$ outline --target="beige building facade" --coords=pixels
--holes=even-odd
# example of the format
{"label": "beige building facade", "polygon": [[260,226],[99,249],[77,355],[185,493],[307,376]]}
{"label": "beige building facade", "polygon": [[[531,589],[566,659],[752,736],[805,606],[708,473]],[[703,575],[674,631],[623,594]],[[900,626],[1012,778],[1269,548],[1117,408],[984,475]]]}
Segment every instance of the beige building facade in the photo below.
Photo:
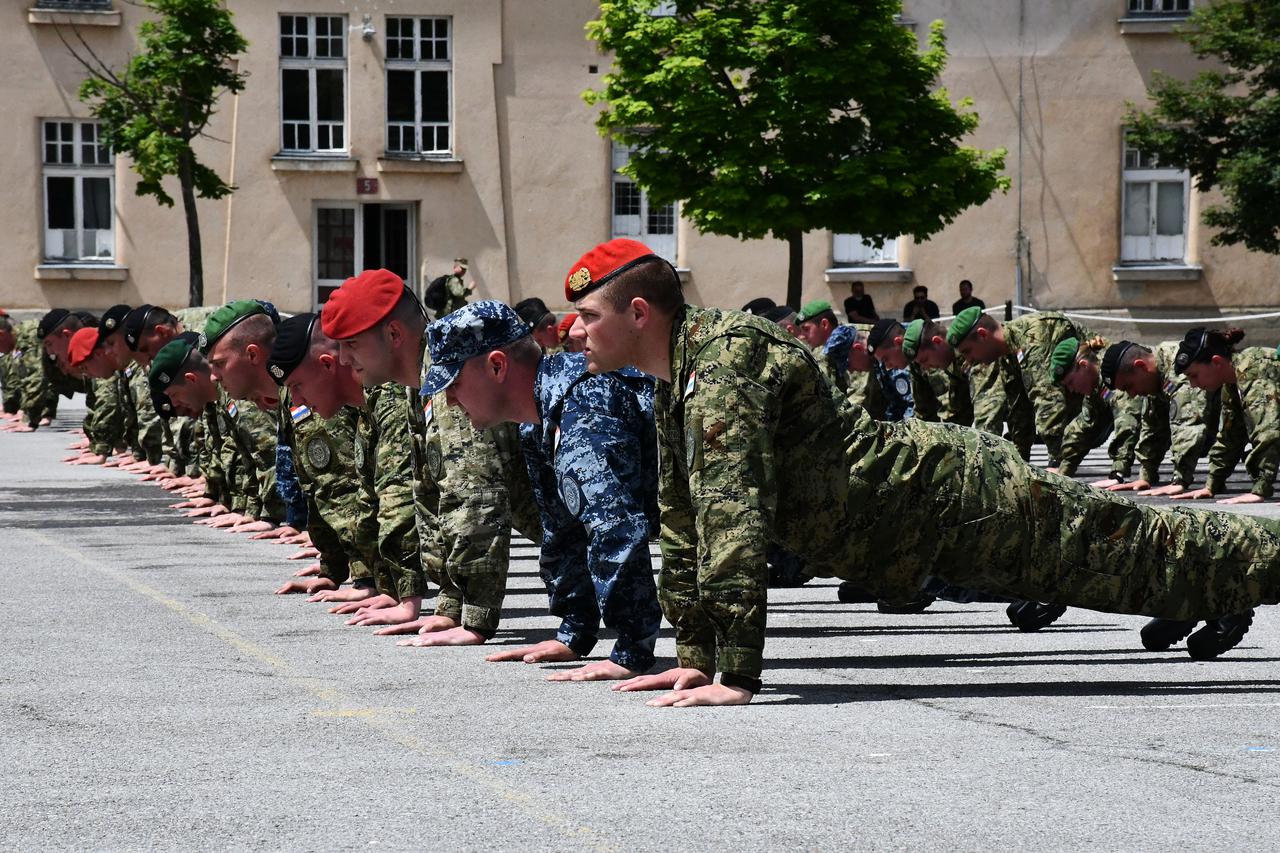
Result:
{"label": "beige building facade", "polygon": [[[760,294],[784,298],[788,251],[781,240],[741,241],[697,233],[672,207],[655,206],[617,172],[628,153],[599,136],[581,96],[609,67],[582,29],[598,9],[594,0],[307,0],[295,3],[230,0],[237,24],[250,46],[239,65],[249,76],[244,93],[223,99],[199,157],[238,187],[229,199],[199,202],[207,304],[248,296],[270,299],[285,311],[309,310],[346,277],[367,266],[389,266],[420,288],[465,255],[479,296],[513,301],[533,295],[563,309],[563,278],[571,261],[596,242],[623,234],[647,241],[680,267],[692,302],[735,307]],[[1174,30],[1190,0],[907,0],[902,21],[924,39],[931,19],[946,21],[951,59],[943,81],[953,98],[969,97],[982,122],[971,144],[1006,148],[1011,190],[964,214],[928,242],[902,238],[876,250],[856,236],[812,231],[805,239],[804,297],[842,300],[852,280],[864,281],[883,315],[895,313],[921,283],[947,313],[959,279],[970,279],[989,306],[1009,299],[1044,308],[1083,308],[1136,316],[1218,313],[1280,305],[1280,260],[1235,248],[1213,248],[1197,214],[1205,202],[1185,177],[1123,147],[1122,121],[1127,101],[1142,103],[1154,71],[1189,76],[1197,66]],[[105,61],[119,67],[131,51],[143,10],[124,2],[5,1],[0,53],[9,60],[0,88],[7,117],[0,130],[6,152],[0,264],[0,305],[9,309],[187,303],[187,254],[183,213],[135,195],[136,175],[98,144],[89,111],[75,96],[84,72],[60,39],[81,37]]]}

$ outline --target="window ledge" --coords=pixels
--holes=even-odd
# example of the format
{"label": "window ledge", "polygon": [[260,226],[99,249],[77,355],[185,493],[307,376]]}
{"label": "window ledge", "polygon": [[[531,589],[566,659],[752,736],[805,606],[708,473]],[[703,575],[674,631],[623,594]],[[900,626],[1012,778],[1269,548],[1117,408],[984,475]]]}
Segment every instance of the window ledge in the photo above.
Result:
{"label": "window ledge", "polygon": [[126,281],[129,273],[128,267],[106,264],[46,262],[36,266],[34,275],[37,280],[64,281]]}
{"label": "window ledge", "polygon": [[1112,266],[1113,280],[1118,281],[1195,281],[1202,277],[1203,269],[1201,265],[1172,264],[1154,264],[1119,264]]}
{"label": "window ledge", "polygon": [[1124,35],[1140,35],[1173,33],[1178,26],[1186,22],[1187,16],[1143,16],[1139,17],[1125,17],[1118,20],[1120,33]]}
{"label": "window ledge", "polygon": [[359,159],[343,156],[325,156],[282,154],[275,155],[271,159],[271,167],[273,171],[324,172],[356,172],[359,167]]}
{"label": "window ledge", "polygon": [[42,25],[64,25],[117,27],[121,25],[123,15],[117,10],[70,10],[35,8],[29,8],[27,12],[28,23]]}
{"label": "window ledge", "polygon": [[688,283],[692,277],[692,272],[690,268],[682,267],[675,267],[677,275],[682,285]]}
{"label": "window ledge", "polygon": [[825,271],[825,282],[830,283],[846,283],[856,281],[888,283],[905,283],[913,280],[913,269],[896,266],[877,265],[875,266],[851,266],[830,268]]}
{"label": "window ledge", "polygon": [[384,156],[377,159],[377,171],[381,173],[459,173],[463,171],[463,160],[450,157],[406,157]]}

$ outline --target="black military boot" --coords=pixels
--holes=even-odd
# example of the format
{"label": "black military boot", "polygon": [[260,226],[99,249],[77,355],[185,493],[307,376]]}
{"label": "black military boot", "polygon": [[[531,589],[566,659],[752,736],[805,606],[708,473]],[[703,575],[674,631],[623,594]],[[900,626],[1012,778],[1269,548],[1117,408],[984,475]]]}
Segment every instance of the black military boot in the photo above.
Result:
{"label": "black military boot", "polygon": [[875,602],[875,597],[865,590],[852,582],[844,581],[838,586],[837,593],[838,600],[842,603],[856,603],[865,604]]}
{"label": "black military boot", "polygon": [[1178,620],[1159,618],[1153,618],[1139,631],[1143,647],[1150,651],[1165,651],[1180,641],[1193,631],[1199,622],[1195,620]]}
{"label": "black military boot", "polygon": [[883,601],[877,601],[877,609],[880,613],[890,615],[905,615],[922,613],[934,603],[935,599],[932,595],[922,594],[917,599],[903,604],[893,604]]}
{"label": "black military boot", "polygon": [[1036,632],[1052,624],[1066,612],[1066,606],[1039,603],[1032,601],[1024,601],[1011,603],[1006,610],[1006,614],[1011,623],[1021,631],[1026,632]]}
{"label": "black military boot", "polygon": [[1200,661],[1213,660],[1238,645],[1247,633],[1253,620],[1254,611],[1251,609],[1244,612],[1212,620],[1189,637],[1187,641],[1187,649],[1192,659]]}

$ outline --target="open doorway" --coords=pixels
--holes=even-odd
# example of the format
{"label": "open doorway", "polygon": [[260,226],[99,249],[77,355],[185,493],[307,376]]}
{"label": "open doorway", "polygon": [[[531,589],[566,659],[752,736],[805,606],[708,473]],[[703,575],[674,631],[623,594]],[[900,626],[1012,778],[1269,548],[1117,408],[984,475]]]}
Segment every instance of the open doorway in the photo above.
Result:
{"label": "open doorway", "polygon": [[321,306],[344,281],[365,269],[385,268],[401,276],[412,290],[417,291],[416,272],[418,266],[415,235],[416,205],[399,203],[377,203],[321,202],[316,204],[314,224],[314,306]]}

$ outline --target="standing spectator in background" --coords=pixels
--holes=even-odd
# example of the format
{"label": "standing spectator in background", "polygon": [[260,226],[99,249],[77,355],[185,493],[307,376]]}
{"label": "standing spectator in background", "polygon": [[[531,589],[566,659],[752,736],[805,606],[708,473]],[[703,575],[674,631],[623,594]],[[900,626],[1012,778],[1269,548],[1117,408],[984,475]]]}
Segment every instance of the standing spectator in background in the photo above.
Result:
{"label": "standing spectator in background", "polygon": [[880,318],[876,312],[872,298],[865,293],[863,282],[859,280],[851,283],[852,295],[844,300],[844,309],[849,323],[856,323],[873,324]]}
{"label": "standing spectator in background", "polygon": [[940,312],[937,304],[928,298],[928,290],[926,286],[918,285],[913,290],[913,300],[907,303],[903,309],[903,318],[905,324],[917,319],[929,320],[939,318]]}
{"label": "standing spectator in background", "polygon": [[973,286],[970,280],[964,279],[959,284],[960,299],[954,302],[952,308],[953,315],[957,314],[969,307],[976,307],[984,311],[986,307],[984,302],[973,295]]}
{"label": "standing spectator in background", "polygon": [[545,351],[557,350],[562,344],[557,329],[557,317],[546,305],[542,298],[532,297],[517,302],[514,307],[515,311],[530,328],[534,339]]}

